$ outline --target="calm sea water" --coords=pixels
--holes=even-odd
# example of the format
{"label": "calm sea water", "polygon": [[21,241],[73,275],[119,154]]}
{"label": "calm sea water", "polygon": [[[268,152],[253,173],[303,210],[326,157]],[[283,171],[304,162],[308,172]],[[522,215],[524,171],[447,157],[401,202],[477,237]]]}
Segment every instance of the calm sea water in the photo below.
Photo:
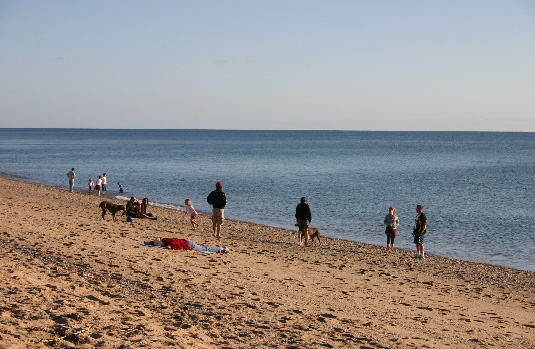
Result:
{"label": "calm sea water", "polygon": [[75,166],[77,175],[75,186],[80,190],[86,190],[87,180],[107,171],[111,196],[118,196],[116,181],[120,181],[127,191],[123,198],[133,195],[181,209],[185,198],[190,198],[198,211],[211,212],[205,198],[218,181],[222,181],[229,201],[226,212],[228,218],[293,229],[295,208],[301,196],[307,196],[312,212],[312,226],[321,228],[323,235],[379,245],[386,245],[383,221],[390,205],[396,206],[401,222],[396,247],[414,249],[411,233],[417,204],[423,204],[429,220],[425,251],[442,256],[535,271],[535,228],[532,221],[535,204],[535,133],[443,132],[356,132],[334,131],[235,131],[213,130],[103,130],[81,129],[0,129],[0,172],[27,181],[68,188],[66,173]]}

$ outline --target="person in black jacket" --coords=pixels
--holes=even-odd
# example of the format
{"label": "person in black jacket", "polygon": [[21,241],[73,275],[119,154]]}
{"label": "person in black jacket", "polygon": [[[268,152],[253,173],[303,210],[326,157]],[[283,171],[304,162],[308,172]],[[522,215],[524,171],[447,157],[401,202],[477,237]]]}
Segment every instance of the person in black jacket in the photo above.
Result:
{"label": "person in black jacket", "polygon": [[221,227],[224,222],[224,209],[227,203],[226,195],[222,190],[222,186],[223,186],[221,182],[216,182],[216,190],[212,191],[207,198],[208,203],[213,206],[213,212],[212,216],[213,228],[214,235],[218,240],[221,236]]}
{"label": "person in black jacket", "polygon": [[299,229],[299,242],[300,246],[304,246],[302,245],[308,246],[309,237],[308,230],[311,220],[311,214],[310,210],[306,197],[302,197],[300,202],[296,208],[296,212],[295,216],[297,221],[297,225]]}
{"label": "person in black jacket", "polygon": [[417,215],[415,221],[414,229],[413,230],[414,242],[416,246],[417,253],[413,258],[425,259],[424,250],[424,235],[427,229],[427,216],[423,213],[424,207],[423,205],[417,205],[416,209]]}
{"label": "person in black jacket", "polygon": [[137,216],[138,208],[138,207],[140,204],[136,197],[132,196],[130,200],[127,202],[126,207],[126,212],[125,212],[127,216],[135,218]]}

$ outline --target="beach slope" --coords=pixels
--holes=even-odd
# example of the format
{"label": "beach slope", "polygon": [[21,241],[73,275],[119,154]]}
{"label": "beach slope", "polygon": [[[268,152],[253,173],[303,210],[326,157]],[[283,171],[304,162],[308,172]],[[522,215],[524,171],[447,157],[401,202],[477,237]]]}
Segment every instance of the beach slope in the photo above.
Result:
{"label": "beach slope", "polygon": [[[112,221],[109,215],[103,220],[98,206],[102,198],[0,177],[0,200],[3,210],[0,220],[0,294],[3,300],[0,310],[0,348],[72,347],[81,348],[162,348],[170,346],[189,348],[241,348],[262,347],[285,348],[436,348],[535,347],[535,273],[501,267],[454,260],[431,255],[425,260],[412,259],[413,252],[399,250],[391,252],[381,247],[334,239],[325,239],[309,248],[298,247],[295,232],[228,219],[224,226],[223,239],[217,241],[212,237],[210,217],[202,216],[198,219],[202,229],[194,231],[182,212],[156,207],[150,207],[159,220]],[[157,237],[174,237],[190,239],[199,244],[229,246],[230,254],[206,254],[141,246],[142,242]]]}

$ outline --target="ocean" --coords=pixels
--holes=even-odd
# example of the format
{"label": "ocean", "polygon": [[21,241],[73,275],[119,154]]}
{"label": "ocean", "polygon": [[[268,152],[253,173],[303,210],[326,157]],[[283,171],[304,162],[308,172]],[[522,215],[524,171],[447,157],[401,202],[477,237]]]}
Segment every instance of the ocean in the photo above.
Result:
{"label": "ocean", "polygon": [[[382,246],[386,245],[383,221],[389,206],[395,206],[401,222],[395,247],[413,250],[412,233],[417,204],[423,204],[429,221],[425,242],[426,252],[446,257],[535,271],[535,227],[530,224],[535,206],[535,133],[467,132],[285,131],[205,130],[114,130],[92,129],[0,129],[0,172],[12,178],[68,189],[67,171],[76,167],[75,190],[86,191],[88,180],[106,172],[108,179],[108,196],[126,199],[133,195],[139,198],[147,197],[155,204],[181,210],[187,197],[198,211],[208,213],[212,211],[205,198],[220,180],[229,201],[224,214],[229,218],[295,230],[295,208],[302,196],[307,197],[312,213],[312,226],[321,229],[323,235]],[[123,194],[118,193],[117,182],[121,182],[127,191]]]}

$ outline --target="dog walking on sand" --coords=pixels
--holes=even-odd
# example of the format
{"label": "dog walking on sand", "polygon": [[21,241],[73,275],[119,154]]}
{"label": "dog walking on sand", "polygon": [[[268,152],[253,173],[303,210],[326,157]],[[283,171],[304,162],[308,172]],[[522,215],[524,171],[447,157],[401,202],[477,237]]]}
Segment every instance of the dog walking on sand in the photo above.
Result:
{"label": "dog walking on sand", "polygon": [[[310,228],[309,226],[308,231],[309,242],[312,243],[315,238],[317,240],[320,245],[321,243],[320,236],[321,238],[320,230],[316,228]],[[298,226],[297,222],[294,226]],[[298,231],[295,233],[299,234],[300,232]]]}
{"label": "dog walking on sand", "polygon": [[113,204],[112,202],[106,201],[102,201],[99,206],[102,210],[102,218],[105,219],[105,215],[108,210],[111,213],[113,220],[116,221],[116,213],[120,211],[123,211],[122,215],[126,214],[125,213],[125,205]]}

